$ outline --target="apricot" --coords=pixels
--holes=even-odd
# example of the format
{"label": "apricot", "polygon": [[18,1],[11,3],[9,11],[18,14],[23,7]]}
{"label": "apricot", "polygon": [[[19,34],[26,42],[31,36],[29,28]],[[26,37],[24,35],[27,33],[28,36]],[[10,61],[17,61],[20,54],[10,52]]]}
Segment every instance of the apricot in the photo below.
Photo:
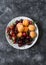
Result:
{"label": "apricot", "polygon": [[29,25],[28,28],[30,31],[33,31],[37,28],[33,25]]}
{"label": "apricot", "polygon": [[17,37],[21,37],[22,35],[21,31],[20,33],[17,34]]}
{"label": "apricot", "polygon": [[33,31],[31,32],[30,33],[31,38],[35,38],[37,34],[35,34],[37,33]]}
{"label": "apricot", "polygon": [[18,32],[23,32],[24,28],[22,24],[23,23],[18,23],[17,26]]}
{"label": "apricot", "polygon": [[25,19],[24,18],[23,23],[24,26],[28,26],[29,23],[27,19]]}
{"label": "apricot", "polygon": [[24,32],[27,32],[28,31],[28,27],[24,27]]}

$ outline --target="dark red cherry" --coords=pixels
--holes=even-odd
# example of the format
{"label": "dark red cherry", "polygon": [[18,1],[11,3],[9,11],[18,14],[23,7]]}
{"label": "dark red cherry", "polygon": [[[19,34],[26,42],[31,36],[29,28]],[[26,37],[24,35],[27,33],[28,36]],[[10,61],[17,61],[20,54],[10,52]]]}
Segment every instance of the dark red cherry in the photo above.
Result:
{"label": "dark red cherry", "polygon": [[16,37],[14,32],[12,35],[14,37]]}
{"label": "dark red cherry", "polygon": [[19,39],[18,44],[22,44],[22,40],[20,40]]}
{"label": "dark red cherry", "polygon": [[29,24],[32,24],[32,21],[29,21]]}
{"label": "dark red cherry", "polygon": [[27,36],[26,39],[30,39],[30,36]]}
{"label": "dark red cherry", "polygon": [[16,44],[16,40],[15,39],[14,44]]}
{"label": "dark red cherry", "polygon": [[12,35],[13,33],[13,31],[11,29],[9,34]]}
{"label": "dark red cherry", "polygon": [[28,35],[25,33],[23,33],[23,36],[26,37]]}
{"label": "dark red cherry", "polygon": [[15,28],[15,34],[19,33],[18,32],[17,28]]}
{"label": "dark red cherry", "polygon": [[11,25],[10,28],[12,31],[14,29],[14,25]]}
{"label": "dark red cherry", "polygon": [[21,19],[20,22],[21,24],[23,21],[23,19]]}
{"label": "dark red cherry", "polygon": [[18,44],[19,47],[23,46],[23,44]]}
{"label": "dark red cherry", "polygon": [[29,45],[32,43],[30,42],[26,43]]}
{"label": "dark red cherry", "polygon": [[11,27],[7,27],[6,29],[8,34],[9,33],[11,29],[9,28]]}
{"label": "dark red cherry", "polygon": [[19,21],[17,19],[16,24],[17,24],[21,21]]}
{"label": "dark red cherry", "polygon": [[12,37],[9,33],[9,39],[12,39]]}

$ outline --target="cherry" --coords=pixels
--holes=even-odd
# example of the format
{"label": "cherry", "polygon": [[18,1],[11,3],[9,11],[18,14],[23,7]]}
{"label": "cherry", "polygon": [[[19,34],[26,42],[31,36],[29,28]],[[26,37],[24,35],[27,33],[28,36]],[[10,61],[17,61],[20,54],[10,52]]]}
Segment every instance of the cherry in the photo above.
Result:
{"label": "cherry", "polygon": [[13,33],[13,31],[11,29],[9,34],[12,35]]}
{"label": "cherry", "polygon": [[27,36],[26,39],[30,39],[30,36]]}
{"label": "cherry", "polygon": [[16,37],[14,33],[11,35],[14,37]]}
{"label": "cherry", "polygon": [[15,34],[19,33],[18,32],[17,28],[15,28]]}
{"label": "cherry", "polygon": [[23,19],[21,19],[20,22],[21,24],[23,21]]}
{"label": "cherry", "polygon": [[26,37],[28,35],[25,33],[23,33],[23,36]]}
{"label": "cherry", "polygon": [[19,47],[23,46],[23,44],[18,44]]}
{"label": "cherry", "polygon": [[16,24],[17,24],[21,21],[19,21],[17,19]]}
{"label": "cherry", "polygon": [[21,39],[19,42],[18,40],[18,44],[22,44],[22,43]]}
{"label": "cherry", "polygon": [[9,39],[11,39],[13,38],[9,36]]}
{"label": "cherry", "polygon": [[10,28],[12,31],[14,27],[14,25],[11,25]]}
{"label": "cherry", "polygon": [[16,40],[15,39],[14,44],[16,44]]}
{"label": "cherry", "polygon": [[6,29],[8,34],[9,33],[11,29],[9,28],[11,27],[7,27]]}
{"label": "cherry", "polygon": [[14,31],[11,30],[10,33],[11,36],[15,37],[15,35]]}
{"label": "cherry", "polygon": [[9,39],[12,39],[12,37],[9,33]]}
{"label": "cherry", "polygon": [[18,40],[18,45],[19,47],[23,46],[22,40],[20,40],[19,42]]}
{"label": "cherry", "polygon": [[29,21],[29,24],[32,24],[32,21]]}
{"label": "cherry", "polygon": [[32,43],[30,42],[26,43],[29,45]]}

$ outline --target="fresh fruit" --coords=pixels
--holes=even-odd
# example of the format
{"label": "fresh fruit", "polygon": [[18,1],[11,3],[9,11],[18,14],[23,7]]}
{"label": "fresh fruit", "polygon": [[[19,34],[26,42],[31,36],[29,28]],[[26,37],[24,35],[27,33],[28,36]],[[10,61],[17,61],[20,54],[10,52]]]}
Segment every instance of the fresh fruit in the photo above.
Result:
{"label": "fresh fruit", "polygon": [[14,40],[14,44],[16,44],[16,40]]}
{"label": "fresh fruit", "polygon": [[21,24],[23,21],[23,19],[21,19],[20,22]]}
{"label": "fresh fruit", "polygon": [[14,32],[12,35],[12,37],[16,37]]}
{"label": "fresh fruit", "polygon": [[22,24],[23,23],[18,23],[17,26],[18,32],[23,32],[24,28]]}
{"label": "fresh fruit", "polygon": [[15,33],[11,30],[9,34],[10,34],[10,35],[15,37]]}
{"label": "fresh fruit", "polygon": [[28,31],[28,27],[24,27],[24,32],[27,32]]}
{"label": "fresh fruit", "polygon": [[9,34],[12,35],[13,33],[12,29]]}
{"label": "fresh fruit", "polygon": [[31,38],[35,38],[37,34],[35,34],[37,33],[33,31],[31,32],[30,33]]}
{"label": "fresh fruit", "polygon": [[19,48],[20,47],[26,44],[29,45],[30,45],[32,41],[33,41],[37,34],[36,34],[35,30],[36,28],[32,21],[31,21],[27,19],[23,19],[25,20],[22,19],[20,20],[16,20],[15,24],[11,25],[8,27],[7,28],[7,32],[9,36],[9,39],[13,41],[13,44],[18,44]]}
{"label": "fresh fruit", "polygon": [[29,24],[32,24],[32,21],[29,21]]}
{"label": "fresh fruit", "polygon": [[23,32],[24,28],[21,24],[19,28],[18,26],[18,32]]}
{"label": "fresh fruit", "polygon": [[26,43],[29,45],[32,43],[30,42]]}
{"label": "fresh fruit", "polygon": [[29,25],[28,27],[30,31],[33,31],[37,28],[33,25]]}
{"label": "fresh fruit", "polygon": [[9,28],[11,27],[7,27],[7,33],[9,33],[11,29]]}
{"label": "fresh fruit", "polygon": [[10,28],[12,31],[14,27],[14,25],[11,25]]}
{"label": "fresh fruit", "polygon": [[12,37],[9,33],[9,39],[12,39]]}
{"label": "fresh fruit", "polygon": [[16,35],[18,32],[18,31],[16,27],[15,28],[15,31],[14,31]]}
{"label": "fresh fruit", "polygon": [[22,23],[18,23],[16,26],[17,28],[21,26],[19,25],[22,25]]}
{"label": "fresh fruit", "polygon": [[19,39],[18,44],[21,44],[22,42],[22,40],[20,40]]}
{"label": "fresh fruit", "polygon": [[27,19],[24,19],[23,21],[23,25],[26,26],[28,26],[29,22]]}
{"label": "fresh fruit", "polygon": [[16,20],[15,24],[16,23],[17,24],[21,21]]}
{"label": "fresh fruit", "polygon": [[25,33],[21,34],[25,37],[28,35]]}
{"label": "fresh fruit", "polygon": [[18,44],[19,47],[23,46],[22,42],[21,44]]}
{"label": "fresh fruit", "polygon": [[17,37],[22,37],[22,33],[21,32],[17,34]]}
{"label": "fresh fruit", "polygon": [[15,37],[12,37],[13,42],[15,39]]}
{"label": "fresh fruit", "polygon": [[30,36],[27,36],[26,39],[30,39]]}

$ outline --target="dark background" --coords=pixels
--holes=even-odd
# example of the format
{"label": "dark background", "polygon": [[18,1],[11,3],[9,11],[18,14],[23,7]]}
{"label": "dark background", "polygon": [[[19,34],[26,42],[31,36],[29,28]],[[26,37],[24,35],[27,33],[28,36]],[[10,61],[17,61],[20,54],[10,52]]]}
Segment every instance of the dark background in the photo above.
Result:
{"label": "dark background", "polygon": [[[0,0],[0,65],[46,65],[46,0]],[[39,34],[40,32],[39,37],[39,38],[37,42],[32,48],[25,50],[19,50],[15,49],[9,45],[5,37],[5,29],[9,21],[15,17],[17,17],[18,16],[26,16],[33,19],[34,20],[35,20],[39,28]]]}

